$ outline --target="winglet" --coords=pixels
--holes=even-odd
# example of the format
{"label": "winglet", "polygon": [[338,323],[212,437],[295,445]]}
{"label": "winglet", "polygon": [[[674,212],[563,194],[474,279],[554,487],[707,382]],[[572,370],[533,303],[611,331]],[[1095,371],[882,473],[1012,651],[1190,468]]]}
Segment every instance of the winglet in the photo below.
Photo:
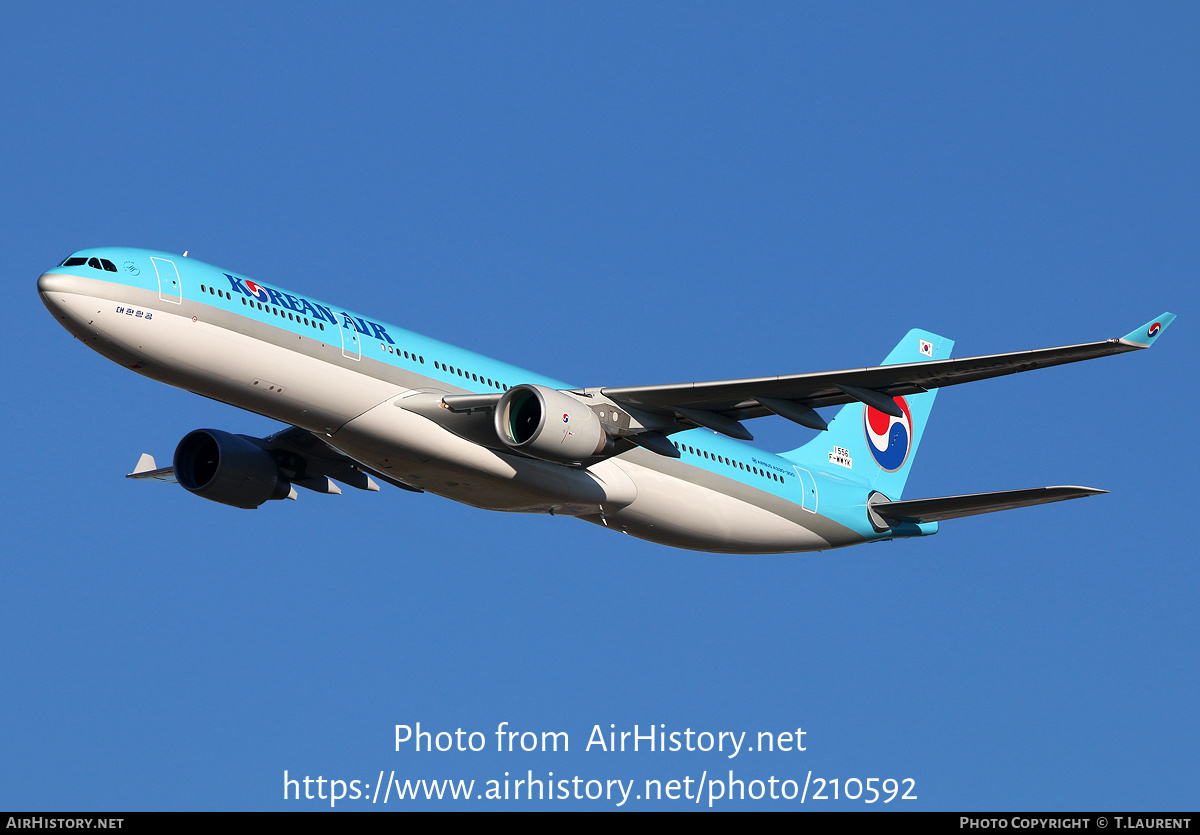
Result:
{"label": "winglet", "polygon": [[153,456],[147,453],[142,453],[137,464],[130,475],[132,475],[148,472],[157,469],[157,465]]}
{"label": "winglet", "polygon": [[1176,317],[1171,313],[1164,313],[1131,332],[1121,339],[1123,341],[1133,343],[1141,347],[1150,347]]}

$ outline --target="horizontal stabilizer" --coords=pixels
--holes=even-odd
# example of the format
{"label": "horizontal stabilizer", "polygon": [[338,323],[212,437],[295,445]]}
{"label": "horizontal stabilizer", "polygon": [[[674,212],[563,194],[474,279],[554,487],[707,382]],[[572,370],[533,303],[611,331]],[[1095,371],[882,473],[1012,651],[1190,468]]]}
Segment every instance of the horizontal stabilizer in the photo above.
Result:
{"label": "horizontal stabilizer", "polygon": [[125,477],[138,480],[153,480],[170,483],[177,483],[173,466],[158,469],[154,457],[147,453],[143,453],[133,471]]}
{"label": "horizontal stabilizer", "polygon": [[869,508],[879,515],[895,521],[919,523],[939,521],[1101,494],[1109,491],[1077,486],[1053,486],[1046,487],[904,501],[871,503]]}

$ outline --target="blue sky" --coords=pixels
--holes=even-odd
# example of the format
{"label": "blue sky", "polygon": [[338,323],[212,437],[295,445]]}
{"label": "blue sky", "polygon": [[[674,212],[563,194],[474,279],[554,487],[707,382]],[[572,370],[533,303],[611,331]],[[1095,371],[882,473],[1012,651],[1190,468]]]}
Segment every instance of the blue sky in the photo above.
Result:
{"label": "blue sky", "polygon": [[[1188,4],[487,4],[207,5],[28,4],[5,15],[1,224],[15,339],[4,381],[8,420],[0,620],[0,807],[39,809],[319,809],[327,803],[282,801],[283,772],[374,783],[381,769],[406,777],[486,780],[521,775],[662,781],[733,769],[739,779],[914,778],[917,809],[1176,809],[1196,806],[1197,583],[1187,414],[1200,407],[1195,391],[1200,15]],[[201,426],[266,435],[278,424],[138,377],[78,345],[40,306],[33,282],[73,249],[124,244],[179,252],[581,385],[649,384],[874,365],[911,326],[953,337],[959,356],[1117,337],[1165,309],[1181,318],[1152,351],[950,389],[939,397],[906,498],[1057,484],[1096,485],[1111,495],[943,524],[937,537],[810,555],[732,558],[669,550],[567,519],[486,513],[428,495],[346,493],[238,511],[123,477],[144,450],[166,460],[183,434]],[[804,753],[585,753],[590,730],[611,725],[719,732],[806,730]],[[437,729],[568,731],[569,754],[394,752],[394,725]],[[812,434],[774,418],[752,426],[764,449],[790,449]],[[534,808],[611,809],[609,801],[570,801]],[[746,802],[725,808],[798,808],[794,802]],[[814,808],[871,808],[841,799]]]}

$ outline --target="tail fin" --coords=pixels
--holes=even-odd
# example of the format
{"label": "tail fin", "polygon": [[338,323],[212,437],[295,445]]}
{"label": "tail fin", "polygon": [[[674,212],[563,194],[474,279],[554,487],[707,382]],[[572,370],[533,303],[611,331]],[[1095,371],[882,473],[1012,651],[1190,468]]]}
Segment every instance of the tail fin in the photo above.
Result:
{"label": "tail fin", "polygon": [[[900,498],[937,393],[935,390],[893,398],[904,415],[896,419],[862,403],[851,403],[843,406],[829,423],[829,428],[805,445],[781,455],[798,463],[826,470],[837,470],[837,466],[846,467],[894,502]],[[954,345],[953,341],[923,330],[913,329],[903,338],[882,363],[888,365],[949,358]]]}

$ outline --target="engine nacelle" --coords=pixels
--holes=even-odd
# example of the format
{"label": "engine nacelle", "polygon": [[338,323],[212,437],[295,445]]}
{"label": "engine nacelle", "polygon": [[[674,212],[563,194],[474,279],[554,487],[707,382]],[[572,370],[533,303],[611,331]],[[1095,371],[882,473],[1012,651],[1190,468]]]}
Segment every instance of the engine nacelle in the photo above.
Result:
{"label": "engine nacelle", "polygon": [[174,454],[173,463],[176,480],[187,490],[205,499],[245,509],[254,509],[269,500],[286,498],[291,493],[291,485],[280,473],[275,461],[265,450],[241,437],[215,429],[199,429],[188,434],[179,443]]}
{"label": "engine nacelle", "polygon": [[588,406],[569,394],[540,385],[526,384],[511,388],[498,402],[494,411],[495,430],[503,443],[530,456],[558,463],[580,463],[600,453],[611,443],[597,416]]}

